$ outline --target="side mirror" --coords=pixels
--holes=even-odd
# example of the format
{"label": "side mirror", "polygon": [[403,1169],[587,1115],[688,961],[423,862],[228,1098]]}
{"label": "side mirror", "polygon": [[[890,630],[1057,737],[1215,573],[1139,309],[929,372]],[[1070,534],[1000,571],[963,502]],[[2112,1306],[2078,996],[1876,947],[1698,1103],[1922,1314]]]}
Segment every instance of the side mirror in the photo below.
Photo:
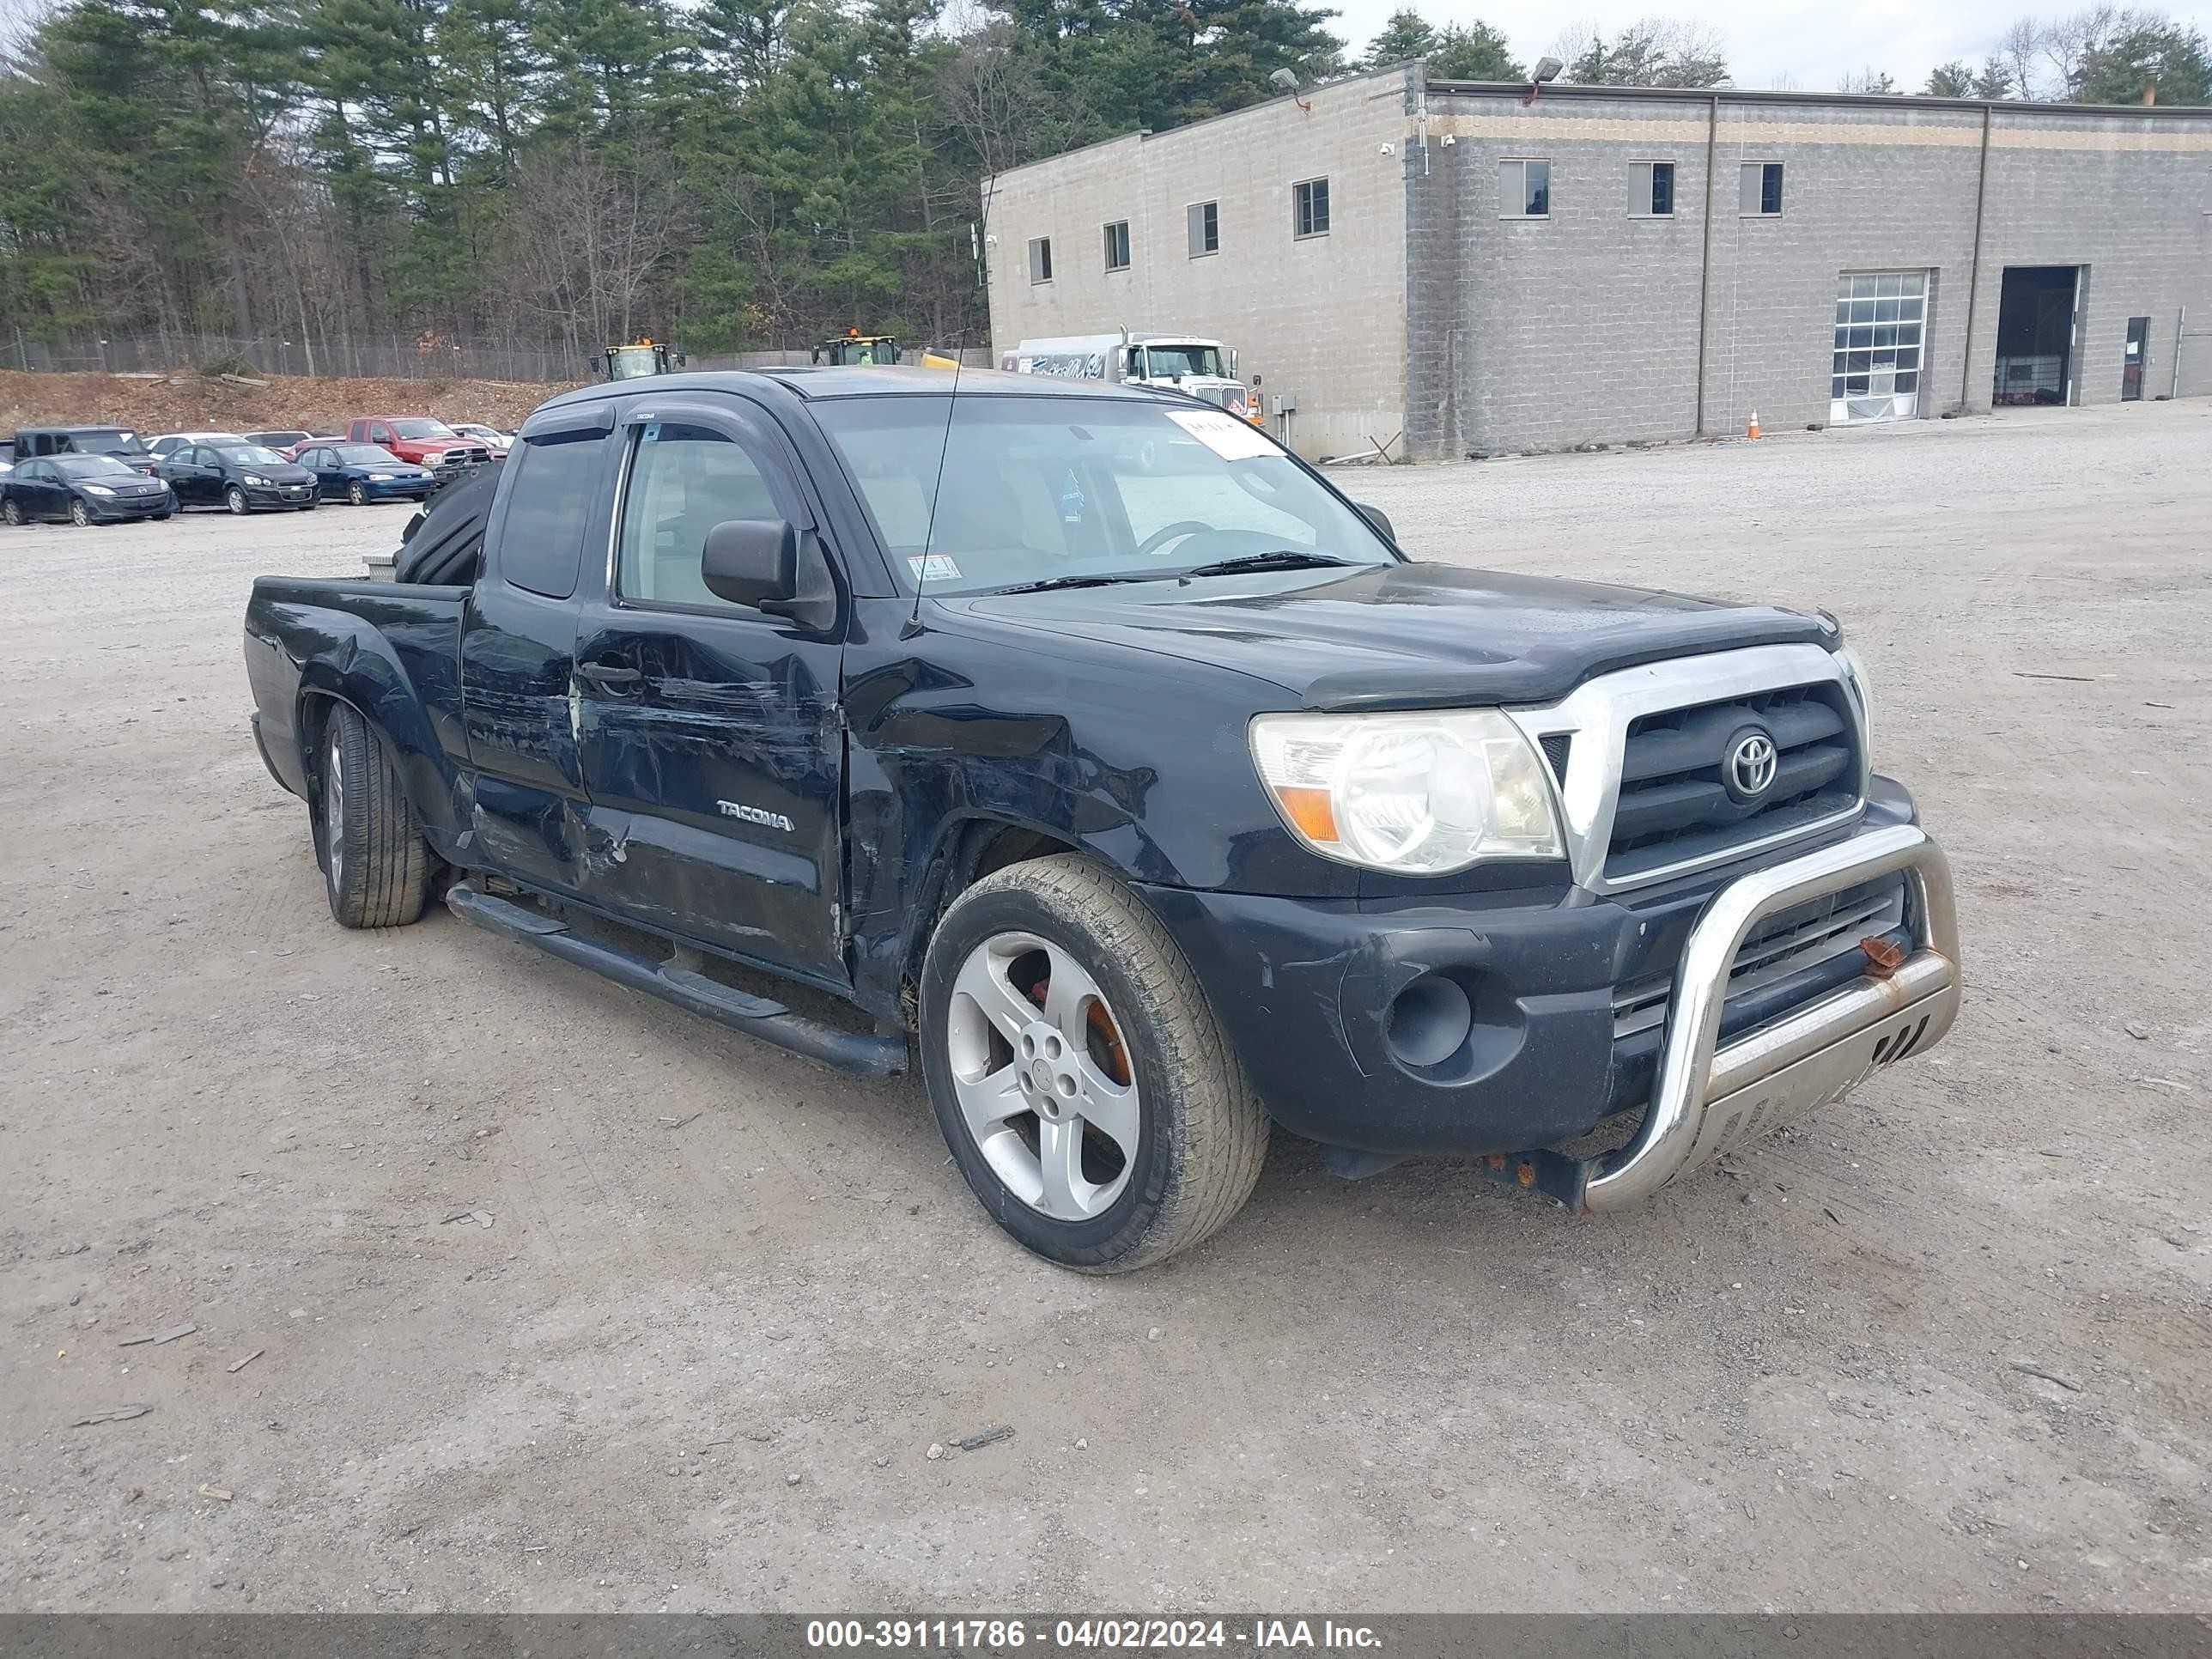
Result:
{"label": "side mirror", "polygon": [[1392,523],[1382,509],[1372,505],[1362,503],[1354,503],[1356,509],[1382,538],[1395,548],[1397,544]]}
{"label": "side mirror", "polygon": [[702,577],[709,592],[729,602],[764,610],[794,599],[798,593],[799,537],[795,526],[781,520],[729,520],[715,525],[707,534],[702,553]]}
{"label": "side mirror", "polygon": [[688,354],[680,351],[675,354],[675,362],[677,367],[680,368],[684,368],[688,363]]}

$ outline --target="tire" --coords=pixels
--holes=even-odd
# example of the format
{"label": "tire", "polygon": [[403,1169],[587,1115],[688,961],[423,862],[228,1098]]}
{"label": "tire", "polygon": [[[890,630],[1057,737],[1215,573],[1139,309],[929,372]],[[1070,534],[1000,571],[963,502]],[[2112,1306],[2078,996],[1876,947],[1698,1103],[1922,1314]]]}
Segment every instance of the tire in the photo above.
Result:
{"label": "tire", "polygon": [[386,744],[354,709],[335,704],[322,732],[315,811],[316,844],[332,915],[342,927],[356,929],[403,926],[418,920],[428,902],[435,861],[401,786],[396,766]]}
{"label": "tire", "polygon": [[22,527],[27,521],[20,504],[11,497],[0,504],[0,520],[11,527]]}
{"label": "tire", "polygon": [[249,514],[252,509],[248,499],[240,487],[234,484],[227,487],[224,496],[225,506],[233,515],[243,516]]}
{"label": "tire", "polygon": [[368,498],[364,482],[354,479],[348,483],[347,496],[349,504],[357,507],[363,507],[368,504]]}
{"label": "tire", "polygon": [[68,514],[70,522],[76,527],[89,527],[94,522],[88,508],[81,498],[72,497]]}
{"label": "tire", "polygon": [[1118,1273],[1151,1264],[1206,1239],[1237,1213],[1257,1181],[1267,1151],[1269,1122],[1194,974],[1166,931],[1128,888],[1092,862],[1070,854],[1014,865],[978,881],[948,909],[932,938],[921,974],[920,1040],[927,1085],[946,1142],[975,1194],[1001,1226],[1036,1255],[1077,1271]]}
{"label": "tire", "polygon": [[152,514],[151,518],[156,522],[168,521],[173,516],[173,512],[166,511]]}

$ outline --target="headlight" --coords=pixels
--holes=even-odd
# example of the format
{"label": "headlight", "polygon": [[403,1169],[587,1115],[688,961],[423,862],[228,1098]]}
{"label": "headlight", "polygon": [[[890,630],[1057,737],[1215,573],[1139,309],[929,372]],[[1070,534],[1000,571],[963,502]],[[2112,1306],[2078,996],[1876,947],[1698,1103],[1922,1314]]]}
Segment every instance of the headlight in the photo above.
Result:
{"label": "headlight", "polygon": [[86,493],[105,496],[111,496],[116,492],[110,487],[94,483],[83,485]]}
{"label": "headlight", "polygon": [[436,452],[427,452],[423,458],[424,462],[432,465],[442,464],[447,458],[446,452],[440,451]]}
{"label": "headlight", "polygon": [[1836,653],[1851,689],[1859,703],[1862,720],[1870,740],[1872,730],[1870,685],[1865,665],[1856,651],[1847,645],[1839,645]]}
{"label": "headlight", "polygon": [[249,473],[242,476],[242,481],[246,484],[257,486],[267,486],[270,482],[267,478],[259,475]]}
{"label": "headlight", "polygon": [[389,472],[372,471],[367,475],[368,481],[375,482],[391,481],[396,476]]}
{"label": "headlight", "polygon": [[1516,726],[1495,710],[1349,715],[1270,714],[1255,717],[1249,730],[1255,763],[1285,823],[1305,844],[1326,857],[1381,870],[1425,875],[1455,872],[1489,858],[1564,858],[1563,840],[1544,763]]}

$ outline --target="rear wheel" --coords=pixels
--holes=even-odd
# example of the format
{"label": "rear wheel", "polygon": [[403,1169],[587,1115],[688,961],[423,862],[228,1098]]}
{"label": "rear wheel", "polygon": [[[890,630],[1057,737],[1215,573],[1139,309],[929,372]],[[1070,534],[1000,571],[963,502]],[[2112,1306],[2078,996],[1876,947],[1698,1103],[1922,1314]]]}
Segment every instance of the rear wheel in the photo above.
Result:
{"label": "rear wheel", "polygon": [[90,512],[85,502],[80,498],[71,498],[68,514],[70,524],[78,527],[88,527],[93,522]]}
{"label": "rear wheel", "polygon": [[979,881],[950,908],[932,939],[921,978],[921,1044],[927,1085],[947,1143],[975,1193],[1003,1227],[1032,1251],[1064,1266],[1091,1272],[1127,1272],[1208,1237],[1237,1212],[1257,1179],[1266,1152],[1269,1122],[1190,968],[1165,930],[1127,887],[1082,857],[1061,855],[1017,865]]}
{"label": "rear wheel", "polygon": [[228,511],[233,514],[243,516],[250,512],[250,503],[244,491],[239,485],[232,484],[226,489],[224,500]]}
{"label": "rear wheel", "polygon": [[0,502],[0,520],[10,527],[21,527],[27,521],[26,517],[19,502],[11,498]]}
{"label": "rear wheel", "polygon": [[398,926],[417,921],[428,901],[434,861],[400,783],[395,763],[385,743],[350,706],[335,705],[324,732],[315,830],[332,915],[342,926],[356,929]]}
{"label": "rear wheel", "polygon": [[348,487],[348,499],[350,504],[357,507],[368,505],[368,498],[365,484],[362,480],[350,481]]}

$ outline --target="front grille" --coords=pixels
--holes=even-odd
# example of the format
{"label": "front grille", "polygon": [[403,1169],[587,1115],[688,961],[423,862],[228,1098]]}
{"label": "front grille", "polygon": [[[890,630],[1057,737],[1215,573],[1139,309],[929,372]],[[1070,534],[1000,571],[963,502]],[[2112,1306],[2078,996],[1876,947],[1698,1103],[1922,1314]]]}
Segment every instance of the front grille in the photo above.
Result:
{"label": "front grille", "polygon": [[[1620,785],[1604,872],[1614,883],[1726,852],[1735,847],[1808,828],[1857,805],[1860,768],[1856,730],[1841,684],[1830,681],[1637,717],[1627,728]],[[1731,787],[1729,757],[1741,738],[1752,732],[1765,733],[1774,746],[1772,776],[1766,787],[1747,795],[1738,777]]]}
{"label": "front grille", "polygon": [[[1740,999],[1803,974],[1814,980],[1802,994],[1808,996],[1826,988],[1811,972],[1847,956],[1852,977],[1866,959],[1858,945],[1864,939],[1893,934],[1905,927],[1905,888],[1902,877],[1889,876],[1872,884],[1832,894],[1766,918],[1746,939],[1731,969],[1726,1003],[1736,1006]],[[1671,971],[1617,987],[1613,1000],[1615,1041],[1658,1026],[1663,1020],[1674,987]]]}

